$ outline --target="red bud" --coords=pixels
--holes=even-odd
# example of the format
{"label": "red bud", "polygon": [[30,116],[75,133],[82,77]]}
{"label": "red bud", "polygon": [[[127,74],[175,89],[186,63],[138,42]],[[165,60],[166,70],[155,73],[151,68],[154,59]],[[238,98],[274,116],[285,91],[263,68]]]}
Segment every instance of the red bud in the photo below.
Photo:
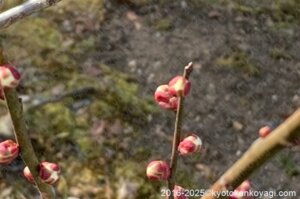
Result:
{"label": "red bud", "polygon": [[182,186],[175,185],[173,193],[174,195],[174,199],[188,199],[188,197],[186,196],[184,188],[180,187]]}
{"label": "red bud", "polygon": [[249,192],[251,188],[250,182],[247,180],[243,182],[240,186],[236,188],[229,198],[230,199],[250,199],[253,197],[248,196],[249,194]]}
{"label": "red bud", "polygon": [[169,91],[169,86],[167,85],[160,85],[156,90],[154,96],[156,102],[161,108],[166,109],[172,110],[176,111],[177,109],[178,99],[177,97],[170,94]]}
{"label": "red bud", "polygon": [[21,76],[19,72],[17,71],[15,67],[7,64],[0,66],[0,78],[1,84],[3,88],[14,88],[18,86]]}
{"label": "red bud", "polygon": [[54,184],[59,181],[60,175],[60,168],[58,164],[54,163],[47,162],[43,161],[45,162],[41,162],[39,166],[39,175],[43,182],[53,185]]}
{"label": "red bud", "polygon": [[197,135],[193,134],[183,139],[179,144],[178,149],[181,155],[186,155],[201,151],[202,143],[202,142],[200,138]]}
{"label": "red bud", "polygon": [[265,126],[259,129],[259,135],[262,139],[263,138],[267,136],[272,132],[272,128],[268,126]]}
{"label": "red bud", "polygon": [[191,87],[191,83],[185,78],[182,76],[177,76],[173,78],[169,81],[168,87],[169,85],[169,92],[171,95],[178,96],[181,94],[179,93],[183,93],[183,96],[186,96],[189,92]]}
{"label": "red bud", "polygon": [[[48,184],[53,185],[59,180],[60,176],[60,169],[58,164],[55,163],[45,162],[46,161],[42,162],[39,165],[38,172],[39,170],[39,176],[43,182]],[[29,182],[34,183],[33,177],[28,167],[26,166],[23,171],[23,174],[24,176]]]}
{"label": "red bud", "polygon": [[27,165],[23,170],[23,174],[26,179],[31,183],[34,183],[34,180],[32,175]]}
{"label": "red bud", "polygon": [[18,144],[11,140],[7,140],[0,143],[0,164],[8,164],[12,162],[18,155],[19,151],[19,147]]}
{"label": "red bud", "polygon": [[170,174],[170,170],[169,166],[166,162],[162,161],[152,161],[148,164],[146,172],[148,179],[153,180],[166,180],[168,179]]}

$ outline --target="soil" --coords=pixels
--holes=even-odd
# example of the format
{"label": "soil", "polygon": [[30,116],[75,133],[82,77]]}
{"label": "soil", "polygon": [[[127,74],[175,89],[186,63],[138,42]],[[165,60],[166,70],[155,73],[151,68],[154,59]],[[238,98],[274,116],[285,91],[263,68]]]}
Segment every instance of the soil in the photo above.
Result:
{"label": "soil", "polygon": [[[299,54],[300,50],[299,25],[291,24],[285,28],[273,28],[275,23],[269,15],[256,15],[241,13],[227,6],[217,5],[213,6],[209,5],[196,7],[185,1],[175,1],[167,4],[156,3],[140,6],[132,6],[120,3],[106,3],[107,9],[106,19],[99,31],[100,39],[97,43],[97,53],[93,54],[93,58],[114,68],[130,74],[140,84],[140,96],[152,95],[158,85],[165,83],[173,76],[182,73],[183,66],[192,61],[194,65],[194,71],[191,76],[192,90],[185,102],[185,116],[183,129],[187,132],[195,132],[203,139],[205,150],[200,159],[187,158],[180,161],[180,167],[193,174],[196,183],[194,188],[206,188],[231,165],[235,162],[258,136],[257,132],[260,127],[270,123],[276,125],[300,105],[300,65]],[[299,183],[300,179],[296,172],[292,175],[287,175],[288,167],[281,158],[287,157],[295,168],[299,170],[300,157],[298,153],[286,150],[266,164],[250,177],[254,190],[296,191],[300,195]],[[151,142],[153,151],[144,161],[158,156],[167,158],[170,151],[171,138],[173,129],[173,114],[163,112],[152,117],[137,145],[144,145]],[[243,52],[242,64],[235,67],[235,63],[219,64],[218,60],[233,61],[229,57],[237,52]],[[281,53],[276,53],[278,48]]]}

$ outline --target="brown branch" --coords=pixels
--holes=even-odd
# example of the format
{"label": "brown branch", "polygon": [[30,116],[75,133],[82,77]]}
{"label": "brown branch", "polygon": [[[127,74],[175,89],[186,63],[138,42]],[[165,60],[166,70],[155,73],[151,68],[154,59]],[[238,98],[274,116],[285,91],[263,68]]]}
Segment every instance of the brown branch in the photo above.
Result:
{"label": "brown branch", "polygon": [[[251,146],[237,162],[230,168],[214,183],[210,189],[201,199],[217,199],[217,192],[225,191],[229,190],[229,191],[233,190],[237,187],[246,179],[257,169],[270,158],[274,156],[277,152],[288,146],[295,140],[300,137],[300,107],[298,110],[278,127],[269,135],[265,138],[260,138],[254,142]],[[221,198],[228,198],[226,197],[218,197]]]}
{"label": "brown branch", "polygon": [[62,0],[29,0],[24,3],[18,6],[12,8],[8,10],[1,13],[0,14],[0,29],[6,28],[7,27],[21,19],[34,13],[38,11],[51,6],[57,3]]}
{"label": "brown branch", "polygon": [[[177,152],[178,147],[181,137],[181,128],[183,112],[183,106],[184,98],[182,94],[180,95],[179,96],[177,110],[176,114],[175,127],[173,139],[172,150],[171,158],[170,163],[170,176],[167,183],[168,185],[168,190],[169,188],[171,194],[170,195],[169,199],[174,199],[173,192],[173,191],[175,184],[175,177],[177,165],[178,151]],[[189,76],[192,71],[193,66],[191,61],[184,69],[183,77],[188,79]]]}
{"label": "brown branch", "polygon": [[52,187],[42,182],[40,178],[37,170],[39,163],[27,132],[26,123],[23,114],[22,105],[21,101],[18,97],[15,89],[5,89],[4,94],[5,92],[5,99],[7,103],[7,107],[9,111],[12,121],[14,129],[16,140],[20,147],[21,152],[21,156],[23,160],[28,167],[33,176],[42,199],[54,199],[55,197]]}

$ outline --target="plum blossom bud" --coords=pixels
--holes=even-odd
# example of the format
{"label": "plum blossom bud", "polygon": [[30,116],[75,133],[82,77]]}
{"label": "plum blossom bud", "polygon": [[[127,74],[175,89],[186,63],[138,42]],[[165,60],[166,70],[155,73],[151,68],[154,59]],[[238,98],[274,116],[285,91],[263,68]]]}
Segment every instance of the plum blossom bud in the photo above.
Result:
{"label": "plum blossom bud", "polygon": [[184,188],[180,187],[182,186],[175,185],[173,192],[174,196],[174,199],[188,199],[188,197],[186,196]]}
{"label": "plum blossom bud", "polygon": [[168,84],[169,88],[169,92],[170,94],[175,96],[179,96],[181,92],[185,97],[189,92],[191,87],[191,83],[185,78],[182,76],[176,76],[170,80]]}
{"label": "plum blossom bud", "polygon": [[[60,176],[60,170],[59,165],[55,163],[45,162],[41,162],[39,165],[38,170],[39,172],[39,176],[43,182],[48,184],[53,185],[59,180]],[[23,171],[23,174],[24,176],[29,182],[34,183],[34,180],[32,175],[28,167],[26,166]]]}
{"label": "plum blossom bud", "polygon": [[267,136],[272,132],[272,128],[269,126],[265,126],[259,129],[259,135],[261,138],[265,138]]}
{"label": "plum blossom bud", "polygon": [[7,64],[0,66],[0,79],[2,87],[7,88],[14,88],[18,86],[21,76],[19,72],[17,71],[15,67],[8,64]]}
{"label": "plum blossom bud", "polygon": [[60,176],[60,169],[59,165],[55,163],[47,162],[44,161],[40,163],[39,168],[39,175],[43,182],[44,182],[51,185],[55,184],[59,180]]}
{"label": "plum blossom bud", "polygon": [[200,138],[197,135],[193,134],[185,138],[179,143],[178,150],[182,156],[183,155],[191,154],[197,152],[199,152],[200,151],[202,146],[202,142]]}
{"label": "plum blossom bud", "polygon": [[0,143],[0,164],[8,164],[12,162],[18,155],[19,151],[19,147],[18,144],[11,140],[7,140]]}
{"label": "plum blossom bud", "polygon": [[164,161],[151,161],[148,165],[146,170],[146,174],[148,178],[148,179],[153,180],[167,180],[169,178],[170,172],[169,164]]}
{"label": "plum blossom bud", "polygon": [[161,108],[166,109],[172,110],[176,111],[177,109],[177,103],[178,99],[177,97],[170,94],[169,91],[169,86],[167,85],[160,85],[156,90],[154,96],[156,102]]}
{"label": "plum blossom bud", "polygon": [[243,182],[240,186],[236,188],[232,194],[230,195],[229,199],[252,199],[252,198],[249,193],[249,192],[251,188],[250,182],[247,180]]}
{"label": "plum blossom bud", "polygon": [[27,165],[23,170],[23,174],[26,179],[31,183],[34,183],[34,180],[32,175]]}

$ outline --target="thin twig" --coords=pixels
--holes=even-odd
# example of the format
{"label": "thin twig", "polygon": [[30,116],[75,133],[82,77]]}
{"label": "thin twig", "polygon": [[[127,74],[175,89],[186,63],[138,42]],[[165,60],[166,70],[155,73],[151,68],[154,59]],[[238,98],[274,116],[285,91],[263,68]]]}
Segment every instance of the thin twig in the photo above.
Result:
{"label": "thin twig", "polygon": [[[179,96],[177,110],[176,114],[175,127],[172,146],[172,151],[170,163],[170,176],[167,183],[168,185],[168,190],[169,188],[171,194],[170,195],[169,199],[174,199],[174,197],[173,192],[175,183],[175,179],[177,164],[178,153],[177,151],[178,147],[181,137],[181,128],[183,112],[183,106],[184,98],[182,94],[180,95]],[[193,67],[192,62],[191,62],[184,68],[183,77],[187,79],[188,79]]]}
{"label": "thin twig", "polygon": [[39,163],[27,132],[26,123],[23,114],[22,106],[21,101],[18,97],[15,89],[5,89],[4,94],[5,92],[5,99],[7,103],[7,107],[9,111],[12,121],[16,140],[20,147],[21,151],[21,156],[23,160],[28,167],[34,178],[34,180],[41,195],[41,199],[54,199],[55,197],[53,190],[52,192],[52,187],[42,182],[40,178],[37,170]]}
{"label": "thin twig", "polygon": [[245,180],[256,170],[269,159],[275,155],[279,151],[289,146],[294,141],[300,138],[300,107],[296,112],[286,120],[269,135],[265,138],[260,138],[254,142],[251,146],[237,162],[232,166],[214,183],[210,189],[201,199],[206,199],[229,198],[227,197],[217,197],[217,193],[223,191],[232,191],[237,187]]}
{"label": "thin twig", "polygon": [[34,13],[40,10],[51,6],[57,3],[62,0],[29,0],[24,3],[18,6],[12,8],[8,10],[1,13],[0,14],[0,29],[6,28],[7,27],[21,19]]}

